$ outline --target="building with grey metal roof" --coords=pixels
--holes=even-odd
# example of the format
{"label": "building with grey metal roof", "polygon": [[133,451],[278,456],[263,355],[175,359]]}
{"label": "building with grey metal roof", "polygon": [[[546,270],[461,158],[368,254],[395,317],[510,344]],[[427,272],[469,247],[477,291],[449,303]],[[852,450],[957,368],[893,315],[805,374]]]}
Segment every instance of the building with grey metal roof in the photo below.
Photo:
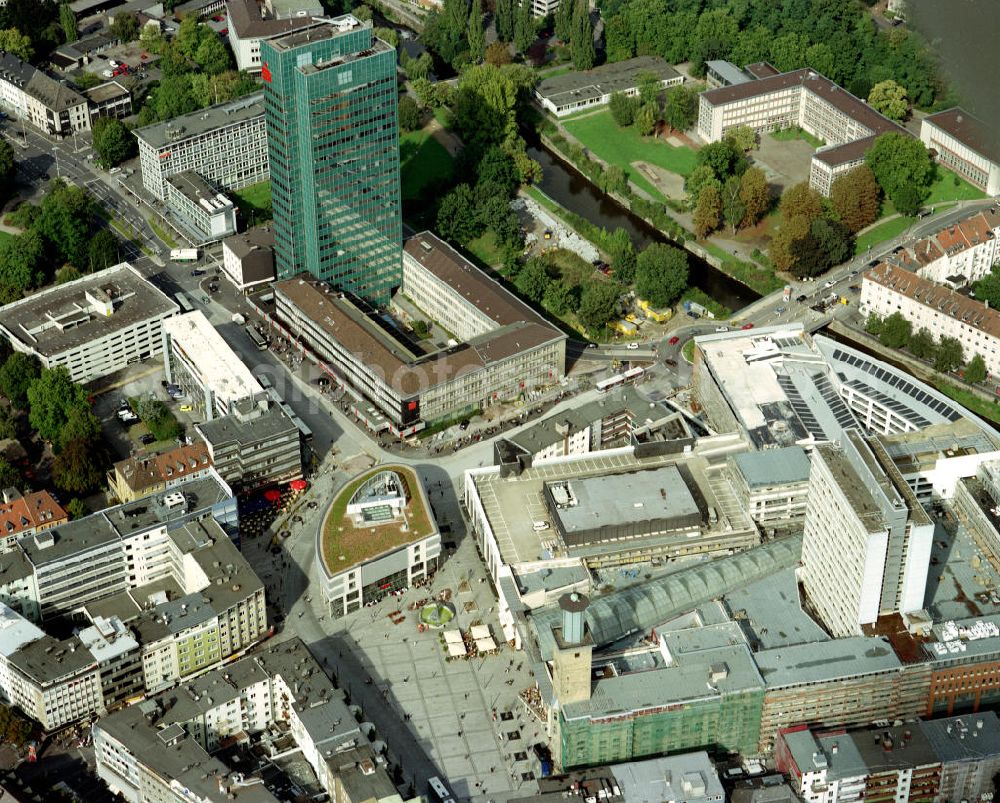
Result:
{"label": "building with grey metal roof", "polygon": [[270,178],[265,130],[263,94],[256,94],[217,105],[135,130],[138,143],[143,186],[158,199],[166,200],[168,192],[167,178],[183,171],[193,171],[225,190],[238,189]]}
{"label": "building with grey metal roof", "polygon": [[160,353],[162,320],[178,312],[179,305],[150,283],[128,263],[122,263],[66,283],[46,288],[0,308],[0,332],[15,350],[36,356],[45,367],[65,366],[74,382],[82,383],[110,374]]}
{"label": "building with grey metal roof", "polygon": [[721,803],[727,798],[714,764],[705,750],[687,753],[642,761],[615,764],[610,770],[618,785],[624,800],[633,803],[653,799],[667,800],[676,803]]}
{"label": "building with grey metal roof", "polygon": [[680,85],[684,80],[683,76],[661,58],[653,56],[638,56],[624,61],[612,62],[584,71],[575,71],[542,79],[535,88],[534,94],[543,107],[559,117],[584,109],[609,103],[612,94],[618,92],[632,97],[638,94],[639,76],[646,73],[654,75],[662,88]]}
{"label": "building with grey metal roof", "polygon": [[769,689],[832,681],[848,677],[882,673],[900,668],[902,663],[886,639],[879,637],[859,637],[861,636],[786,646],[757,652],[754,657],[763,679]]}

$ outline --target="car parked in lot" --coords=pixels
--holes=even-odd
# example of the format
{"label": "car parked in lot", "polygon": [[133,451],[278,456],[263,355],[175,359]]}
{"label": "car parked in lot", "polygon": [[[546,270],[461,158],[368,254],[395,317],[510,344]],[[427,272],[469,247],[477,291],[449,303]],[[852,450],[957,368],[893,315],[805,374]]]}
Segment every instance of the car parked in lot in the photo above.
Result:
{"label": "car parked in lot", "polygon": [[806,301],[807,297],[805,294],[801,294],[796,297],[796,302],[801,303]]}

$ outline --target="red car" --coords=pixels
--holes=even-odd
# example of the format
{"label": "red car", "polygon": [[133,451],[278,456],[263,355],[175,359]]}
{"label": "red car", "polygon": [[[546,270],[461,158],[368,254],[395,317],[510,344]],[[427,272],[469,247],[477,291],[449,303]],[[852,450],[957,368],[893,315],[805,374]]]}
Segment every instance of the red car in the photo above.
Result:
{"label": "red car", "polygon": [[679,336],[676,336],[676,335],[671,337],[668,341],[668,345],[672,346],[677,344],[680,340]]}
{"label": "red car", "polygon": [[752,323],[746,323],[748,324],[744,324],[741,328],[743,330],[748,330],[754,328],[754,324]]}

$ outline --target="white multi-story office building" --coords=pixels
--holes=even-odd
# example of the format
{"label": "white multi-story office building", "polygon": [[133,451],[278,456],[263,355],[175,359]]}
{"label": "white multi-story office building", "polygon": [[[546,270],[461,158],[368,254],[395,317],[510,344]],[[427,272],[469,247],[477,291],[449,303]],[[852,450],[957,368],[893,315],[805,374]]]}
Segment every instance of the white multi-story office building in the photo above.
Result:
{"label": "white multi-story office building", "polygon": [[1000,194],[1000,149],[997,144],[997,137],[985,124],[960,107],[926,116],[921,122],[920,137],[925,146],[934,151],[936,160],[954,170],[980,189],[992,196]]}
{"label": "white multi-story office building", "polygon": [[230,414],[238,402],[264,394],[264,389],[234,351],[228,345],[201,311],[195,311],[166,320],[163,330],[163,350],[167,379],[181,387],[194,407],[208,420]]}
{"label": "white multi-story office building", "polygon": [[878,440],[865,440],[857,430],[846,430],[840,446],[820,445],[813,450],[802,550],[802,582],[808,600],[821,622],[836,637],[862,635],[862,626],[874,624],[881,615],[910,612],[922,609],[934,526]]}
{"label": "white multi-story office building", "polygon": [[229,198],[215,189],[197,173],[189,170],[167,177],[167,207],[182,228],[190,235],[193,242],[201,244],[220,240],[235,233],[237,229],[236,208]]}
{"label": "white multi-story office building", "polygon": [[741,453],[728,458],[732,483],[740,502],[753,520],[766,526],[777,522],[800,521],[804,518],[809,487],[810,461],[804,449],[799,446],[788,446],[783,448]]}
{"label": "white multi-story office building", "polygon": [[223,189],[238,189],[270,178],[264,118],[263,95],[257,94],[197,111],[133,131],[138,141],[140,164],[144,188],[163,201],[168,197],[167,178],[190,169]]}
{"label": "white multi-story office building", "polygon": [[993,375],[1000,373],[1000,312],[978,301],[944,286],[939,285],[901,268],[884,263],[864,273],[859,310],[865,316],[873,314],[883,318],[899,312],[911,324],[913,331],[925,329],[937,339],[948,337],[957,339],[962,344],[966,361],[978,354],[983,358],[987,372]]}
{"label": "white multi-story office building", "polygon": [[906,134],[905,130],[836,84],[812,69],[803,69],[764,77],[703,92],[699,101],[698,133],[705,142],[718,142],[733,128],[747,124],[761,134],[796,125],[827,143],[813,157],[810,174],[810,185],[827,196],[834,179],[861,163],[865,152],[878,135],[891,131]]}
{"label": "white multi-story office building", "polygon": [[36,356],[45,367],[66,366],[73,382],[86,382],[112,373],[158,354],[162,346],[162,322],[180,309],[177,304],[145,279],[128,262],[117,265],[70,282],[45,289],[0,308],[0,330],[15,350]]}

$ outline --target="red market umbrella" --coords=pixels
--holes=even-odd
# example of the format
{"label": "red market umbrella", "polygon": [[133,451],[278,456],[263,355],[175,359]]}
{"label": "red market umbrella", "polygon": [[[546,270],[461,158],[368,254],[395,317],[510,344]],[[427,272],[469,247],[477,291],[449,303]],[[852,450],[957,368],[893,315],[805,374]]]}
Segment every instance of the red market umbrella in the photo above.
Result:
{"label": "red market umbrella", "polygon": [[269,489],[264,492],[264,498],[269,502],[274,503],[279,501],[281,497],[280,491],[276,489]]}
{"label": "red market umbrella", "polygon": [[290,486],[291,490],[296,491],[296,492],[305,490],[308,486],[308,484],[305,480],[299,479],[291,481]]}

